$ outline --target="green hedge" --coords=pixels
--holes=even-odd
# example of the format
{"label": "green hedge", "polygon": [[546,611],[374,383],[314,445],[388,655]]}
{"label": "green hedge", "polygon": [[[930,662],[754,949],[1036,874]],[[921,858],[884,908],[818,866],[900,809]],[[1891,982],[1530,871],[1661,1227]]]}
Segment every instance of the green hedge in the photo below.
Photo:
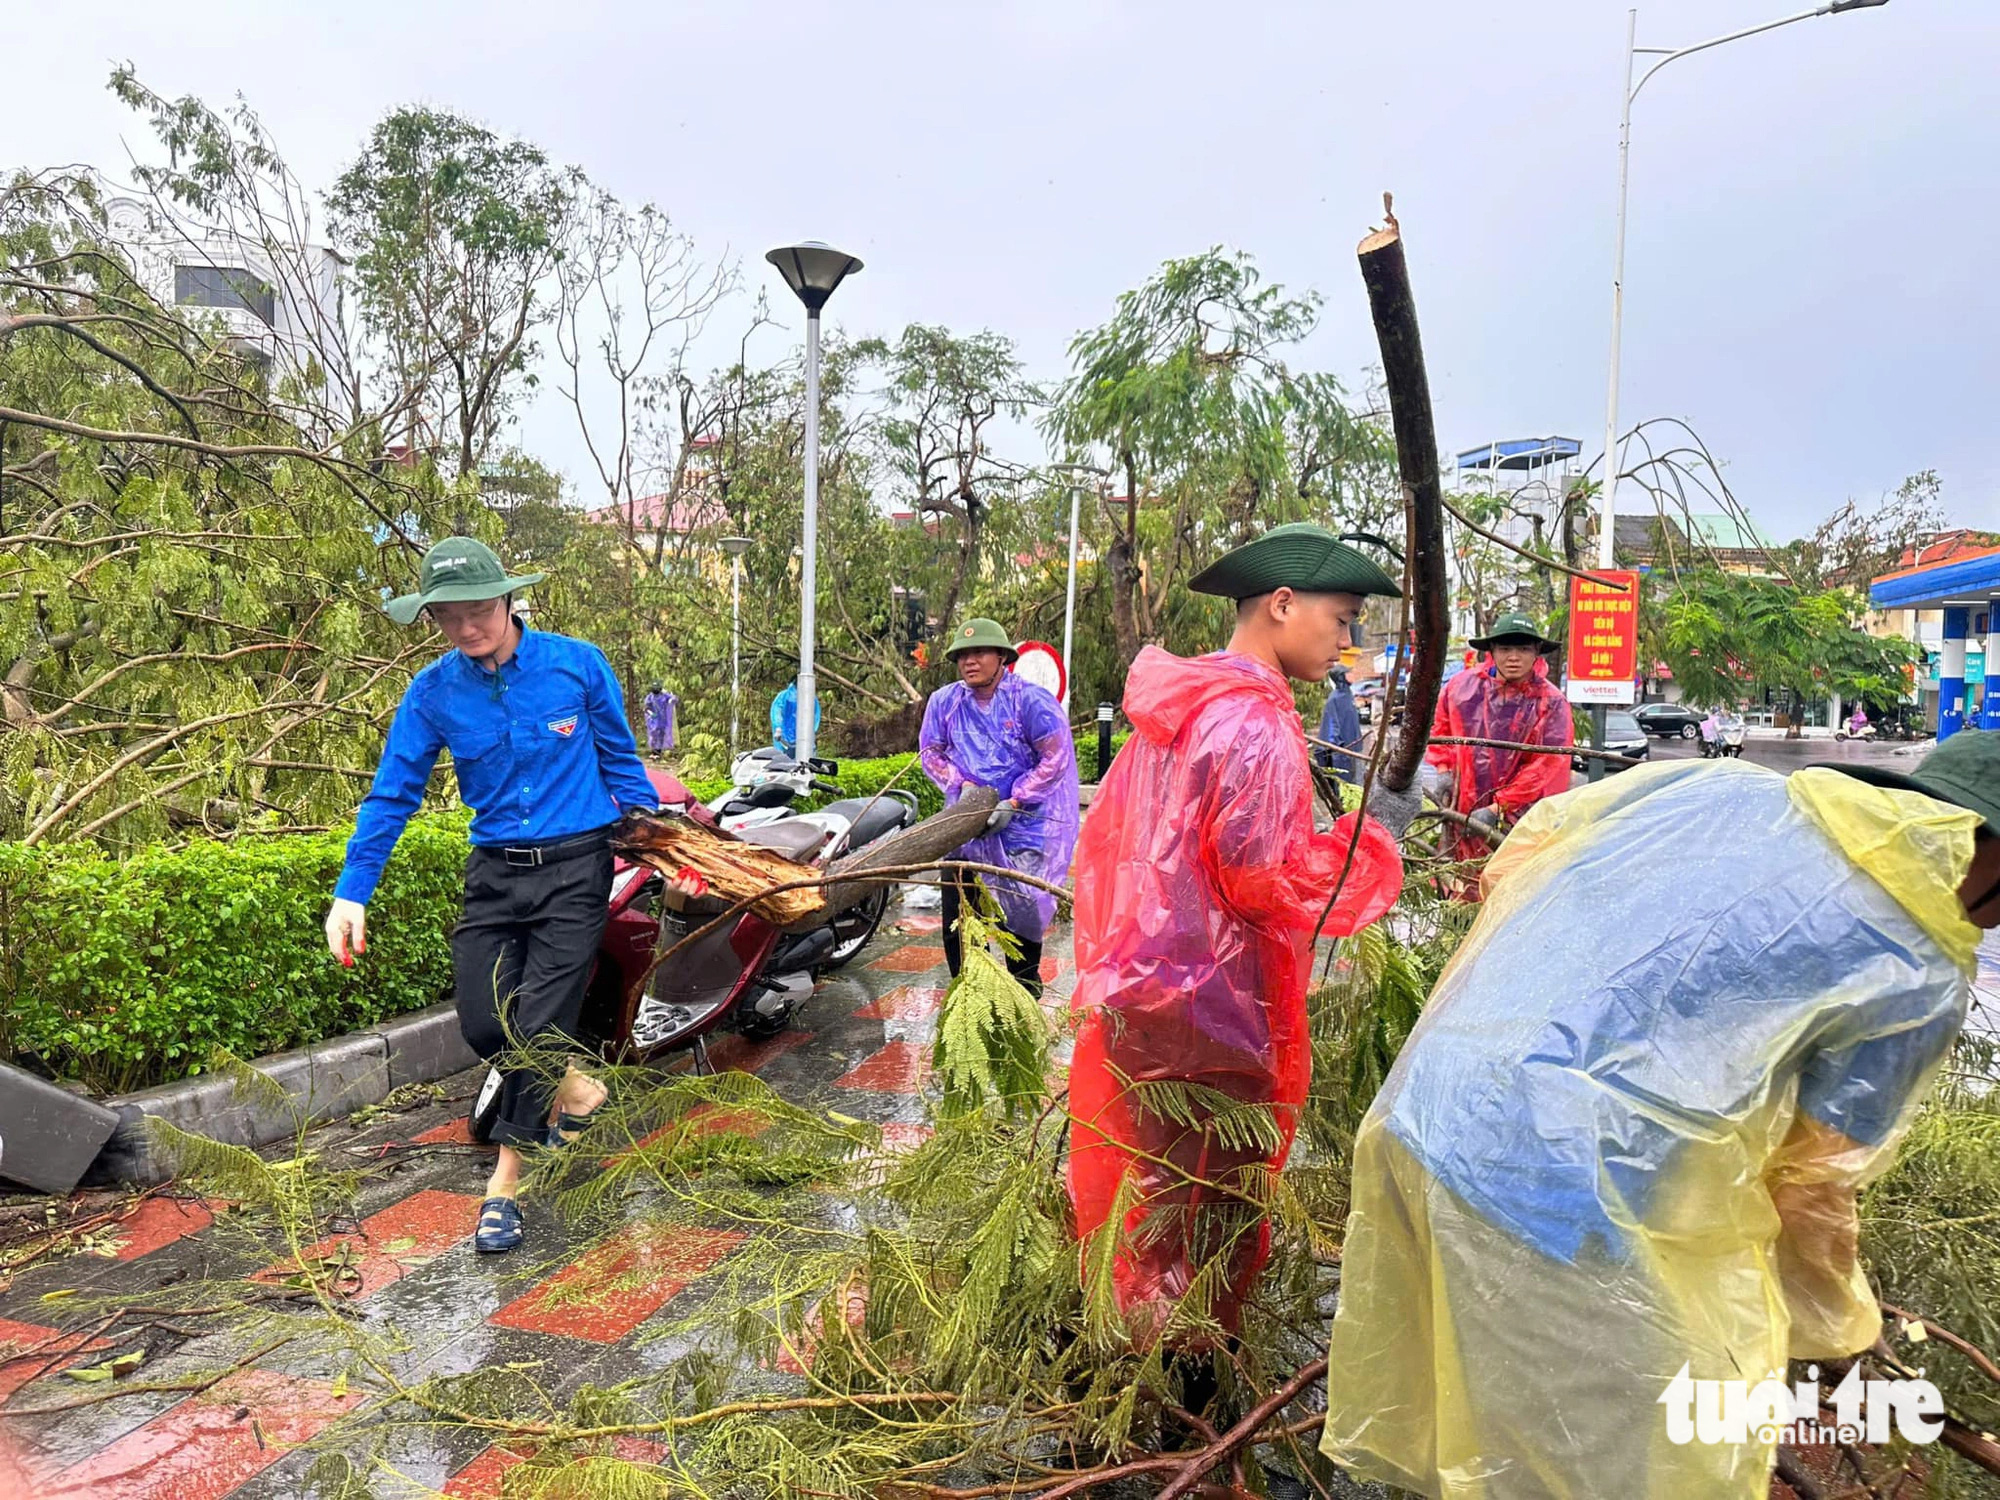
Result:
{"label": "green hedge", "polygon": [[[0,1056],[108,1094],[196,1074],[217,1046],[245,1058],[293,1048],[433,1004],[450,993],[449,937],[460,910],[468,815],[458,812],[416,818],[400,841],[368,910],[369,953],[352,971],[336,965],[324,949],[323,920],[344,855],[347,831],[149,850],[119,862],[86,847],[35,848],[0,843]],[[838,780],[846,796],[870,797],[904,771],[896,786],[914,793],[925,816],[942,809],[940,793],[908,755],[843,762]],[[690,786],[705,801],[727,789],[726,780]]]}
{"label": "green hedge", "polygon": [[390,861],[369,913],[369,953],[352,971],[335,964],[324,947],[323,921],[344,852],[345,833],[200,843],[112,860],[82,847],[34,848],[0,843],[0,1054],[107,1094],[191,1075],[217,1045],[245,1058],[292,1048],[437,1002],[450,990],[449,932],[459,913],[467,848],[466,816],[459,812],[415,819]]}

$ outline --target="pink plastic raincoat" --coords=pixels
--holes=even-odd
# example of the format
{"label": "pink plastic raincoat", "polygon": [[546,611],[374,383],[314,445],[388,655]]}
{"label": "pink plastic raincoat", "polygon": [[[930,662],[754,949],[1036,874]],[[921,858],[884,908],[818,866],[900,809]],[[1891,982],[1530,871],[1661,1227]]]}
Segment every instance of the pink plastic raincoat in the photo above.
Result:
{"label": "pink plastic raincoat", "polygon": [[[1539,745],[1568,746],[1574,743],[1570,705],[1557,685],[1549,680],[1545,659],[1537,659],[1531,677],[1517,686],[1502,681],[1492,664],[1454,676],[1441,693],[1433,734],[1442,736],[1480,738]],[[1454,810],[1466,815],[1494,806],[1511,825],[1538,801],[1570,789],[1570,757],[1473,746],[1433,744],[1425,757],[1430,764],[1455,780]],[[1455,831],[1454,851],[1460,860],[1489,855],[1492,845],[1475,833]]]}
{"label": "pink plastic raincoat", "polygon": [[[1128,1176],[1134,1193],[1114,1271],[1118,1300],[1139,1338],[1174,1337],[1172,1313],[1205,1262],[1226,1256],[1224,1284],[1205,1311],[1230,1330],[1268,1253],[1269,1227],[1213,1185],[1283,1165],[1311,1073],[1305,1005],[1315,927],[1352,853],[1352,863],[1325,931],[1345,936],[1372,922],[1394,903],[1403,881],[1395,840],[1375,821],[1344,817],[1330,834],[1315,833],[1306,746],[1288,683],[1275,669],[1227,651],[1188,661],[1148,646],[1129,673],[1124,707],[1137,732],[1112,765],[1084,825],[1077,861],[1074,1010],[1081,1023],[1069,1082],[1074,1131],[1068,1173],[1078,1232],[1086,1242],[1104,1224]],[[1269,1105],[1283,1144],[1275,1151],[1242,1148],[1240,1118],[1229,1132],[1168,1117],[1148,1082],[1195,1084],[1241,1102]]]}

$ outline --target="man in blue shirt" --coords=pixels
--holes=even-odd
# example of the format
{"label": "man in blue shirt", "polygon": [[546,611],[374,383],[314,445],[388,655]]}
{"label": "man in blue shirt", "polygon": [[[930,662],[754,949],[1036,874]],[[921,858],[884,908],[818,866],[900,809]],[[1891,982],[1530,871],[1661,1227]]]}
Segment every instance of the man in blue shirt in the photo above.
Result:
{"label": "man in blue shirt", "polygon": [[[510,596],[545,575],[509,576],[491,549],[474,539],[453,536],[434,545],[421,564],[419,593],[390,601],[385,611],[405,626],[427,613],[455,649],[416,674],[396,711],[371,790],[360,810],[326,925],[329,949],[346,966],[366,950],[365,911],[391,850],[421,800],[440,751],[450,749],[462,799],[474,809],[463,918],[452,937],[457,1009],[467,1043],[485,1060],[521,1044],[566,1060],[606,917],[613,869],[608,832],[623,810],[656,808],[659,798],[638,757],[616,677],[597,646],[522,626],[509,609]],[[493,1137],[502,1147],[482,1207],[475,1248],[488,1254],[512,1250],[524,1237],[516,1193],[523,1143],[564,1144],[606,1097],[604,1086],[565,1061],[561,1082],[549,1085],[554,1067],[505,1071]]]}

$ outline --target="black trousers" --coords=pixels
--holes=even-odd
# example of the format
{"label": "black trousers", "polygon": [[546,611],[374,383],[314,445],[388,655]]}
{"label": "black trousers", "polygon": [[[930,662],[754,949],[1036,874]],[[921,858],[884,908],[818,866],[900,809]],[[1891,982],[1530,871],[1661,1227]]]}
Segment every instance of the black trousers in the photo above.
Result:
{"label": "black trousers", "polygon": [[[958,926],[963,899],[960,877],[955,876],[944,882],[942,898],[943,942],[949,973],[955,977],[960,971],[963,960],[963,945]],[[1010,973],[1038,1001],[1043,995],[1043,986],[1040,973],[1043,944],[1038,940],[1029,940],[1014,934],[1022,955],[1019,960],[1007,959],[1006,965]]]}
{"label": "black trousers", "polygon": [[467,864],[464,914],[452,937],[456,1005],[464,1040],[487,1062],[518,1045],[533,1048],[541,1057],[540,1068],[503,1070],[501,1103],[491,1139],[499,1144],[517,1147],[545,1140],[555,1084],[574,1045],[586,988],[607,919],[614,862],[607,843],[593,850],[537,866],[509,865],[499,851],[475,847]]}

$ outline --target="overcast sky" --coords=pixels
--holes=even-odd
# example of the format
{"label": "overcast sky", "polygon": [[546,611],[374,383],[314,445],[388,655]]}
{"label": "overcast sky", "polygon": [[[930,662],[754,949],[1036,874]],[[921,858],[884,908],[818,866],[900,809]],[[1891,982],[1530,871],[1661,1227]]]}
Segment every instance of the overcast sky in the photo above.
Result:
{"label": "overcast sky", "polygon": [[[449,107],[536,142],[630,200],[657,200],[707,253],[742,256],[747,281],[776,283],[761,251],[794,238],[825,238],[868,262],[828,312],[849,331],[890,333],[914,319],[1011,335],[1036,375],[1060,376],[1068,340],[1165,259],[1219,244],[1250,250],[1271,279],[1324,293],[1325,317],[1302,359],[1355,379],[1374,353],[1352,249],[1392,187],[1409,246],[1442,442],[1449,448],[1555,432],[1601,447],[1625,6],[1612,0],[1414,0],[1398,6],[1082,0],[562,3],[97,3],[11,7],[0,160],[118,166],[146,134],[103,88],[118,60],[166,95],[247,96],[303,181],[323,189],[385,109],[414,101]],[[1672,64],[1635,106],[1622,412],[1690,419],[1759,523],[1789,537],[1848,496],[1875,497],[1915,469],[1937,468],[1955,521],[2000,526],[2000,183],[2000,5],[1991,0],[1893,0],[1884,8],[1810,21]],[[1678,46],[1775,17],[1805,0],[1657,0],[1640,11],[1640,45]],[[581,454],[553,399],[526,422],[525,443],[574,471]]]}

